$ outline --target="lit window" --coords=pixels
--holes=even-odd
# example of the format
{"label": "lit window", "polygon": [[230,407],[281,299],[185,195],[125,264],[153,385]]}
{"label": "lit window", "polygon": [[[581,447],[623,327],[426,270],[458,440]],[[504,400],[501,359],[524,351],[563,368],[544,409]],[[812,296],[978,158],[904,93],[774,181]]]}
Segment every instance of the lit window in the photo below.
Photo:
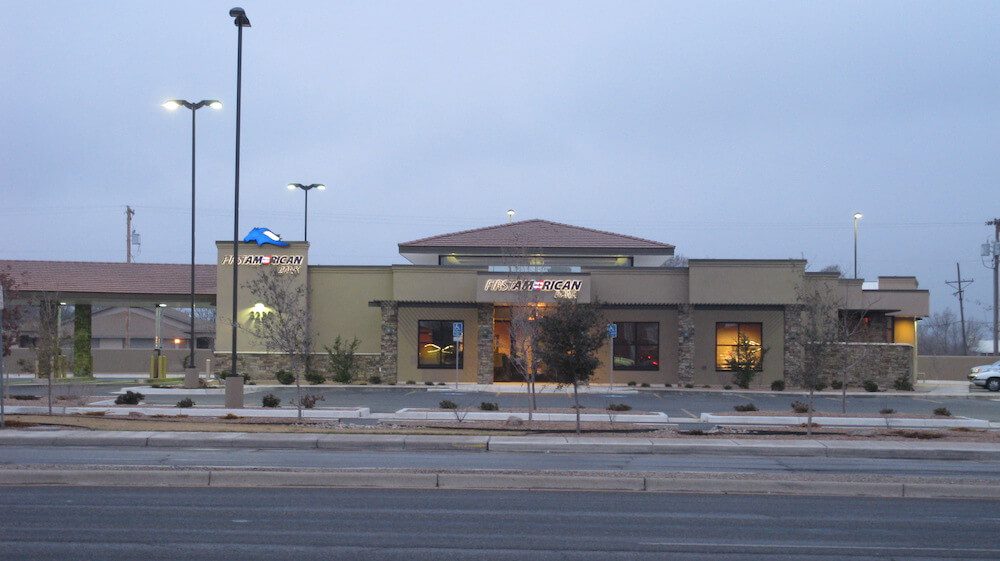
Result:
{"label": "lit window", "polygon": [[745,337],[750,348],[758,363],[758,371],[761,370],[762,323],[716,323],[716,371],[731,371],[728,362],[731,358],[737,358],[740,338]]}
{"label": "lit window", "polygon": [[613,357],[613,366],[615,370],[658,370],[660,362],[659,353],[659,322],[615,322],[618,330],[617,335],[614,339]]}
{"label": "lit window", "polygon": [[464,324],[460,321],[446,320],[418,320],[418,368],[456,368],[456,344],[457,348],[458,368],[462,368],[464,351],[462,343],[453,341],[453,324]]}

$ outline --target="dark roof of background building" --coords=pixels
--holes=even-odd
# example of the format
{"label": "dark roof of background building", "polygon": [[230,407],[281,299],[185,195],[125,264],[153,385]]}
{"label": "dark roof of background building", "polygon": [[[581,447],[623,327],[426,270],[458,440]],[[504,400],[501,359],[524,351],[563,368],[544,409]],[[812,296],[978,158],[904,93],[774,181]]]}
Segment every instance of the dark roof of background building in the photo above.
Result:
{"label": "dark roof of background building", "polygon": [[[115,294],[181,295],[190,293],[190,264],[84,262],[60,261],[0,260],[0,272],[9,273],[15,281],[17,290],[24,292],[46,292],[64,294],[98,294],[102,293]],[[195,265],[195,294],[214,297],[216,291],[216,265]]]}
{"label": "dark roof of background building", "polygon": [[668,244],[632,236],[538,219],[533,219],[439,235],[419,239],[399,244],[400,251],[443,248],[516,248],[567,249],[650,250],[671,254],[675,246]]}

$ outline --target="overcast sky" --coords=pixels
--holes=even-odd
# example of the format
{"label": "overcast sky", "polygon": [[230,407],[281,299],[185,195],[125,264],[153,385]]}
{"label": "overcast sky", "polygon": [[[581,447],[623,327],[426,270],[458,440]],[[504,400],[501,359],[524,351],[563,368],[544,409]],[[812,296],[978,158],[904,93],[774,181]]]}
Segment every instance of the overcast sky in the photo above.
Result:
{"label": "overcast sky", "polygon": [[[994,2],[440,2],[243,2],[253,27],[245,31],[240,235],[254,226],[267,226],[289,239],[301,239],[303,193],[286,191],[286,182],[325,182],[330,189],[310,196],[312,264],[384,264],[402,262],[395,244],[428,235],[504,222],[508,207],[521,219],[542,218],[636,235],[674,244],[688,257],[807,258],[814,269],[837,263],[850,275],[852,264],[852,213],[862,211],[860,269],[863,276],[915,274],[931,292],[933,309],[958,306],[944,280],[954,278],[956,260],[971,279],[971,316],[986,317],[992,304],[991,273],[979,260],[979,245],[993,232],[983,222],[1000,214],[1000,103],[1000,3]],[[159,108],[165,98],[218,98],[227,105],[221,112],[198,111],[198,261],[214,262],[214,240],[232,237],[236,30],[227,14],[233,2],[2,1],[0,58],[5,78],[0,93],[0,222],[8,237],[0,256],[11,259],[124,260],[125,204],[136,208],[135,227],[142,235],[139,262],[185,262],[189,257],[190,113]]]}

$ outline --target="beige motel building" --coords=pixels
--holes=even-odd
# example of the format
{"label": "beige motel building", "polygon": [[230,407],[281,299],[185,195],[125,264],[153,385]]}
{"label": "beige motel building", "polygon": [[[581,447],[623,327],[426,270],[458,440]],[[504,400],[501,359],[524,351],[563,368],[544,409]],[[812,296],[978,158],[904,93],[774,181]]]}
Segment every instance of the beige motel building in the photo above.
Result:
{"label": "beige motel building", "polygon": [[[617,326],[617,337],[600,352],[603,359],[592,383],[627,383],[718,385],[732,382],[725,363],[741,335],[766,350],[755,386],[783,379],[794,385],[802,370],[802,289],[822,285],[838,298],[841,317],[861,317],[867,329],[844,349],[866,351],[865,360],[856,361],[850,376],[856,383],[870,378],[884,387],[900,376],[913,377],[917,353],[917,321],[928,315],[929,295],[912,276],[882,276],[877,283],[842,277],[839,273],[807,272],[804,259],[692,259],[677,267],[673,245],[652,240],[542,220],[526,220],[424,238],[399,244],[399,253],[409,263],[389,266],[330,266],[309,264],[309,243],[290,241],[287,246],[239,244],[238,325],[246,327],[263,313],[270,313],[268,302],[259,302],[242,283],[263,271],[275,271],[292,285],[307,285],[312,334],[318,351],[338,337],[357,338],[365,376],[379,375],[383,382],[461,382],[482,384],[523,381],[511,367],[511,310],[519,306],[535,306],[541,313],[560,298],[600,303],[606,320]],[[232,242],[217,242],[216,368],[225,368],[231,350]],[[244,371],[262,378],[272,378],[276,362],[262,343],[241,327],[238,337],[238,351]],[[464,333],[456,354],[453,332],[459,328]]]}

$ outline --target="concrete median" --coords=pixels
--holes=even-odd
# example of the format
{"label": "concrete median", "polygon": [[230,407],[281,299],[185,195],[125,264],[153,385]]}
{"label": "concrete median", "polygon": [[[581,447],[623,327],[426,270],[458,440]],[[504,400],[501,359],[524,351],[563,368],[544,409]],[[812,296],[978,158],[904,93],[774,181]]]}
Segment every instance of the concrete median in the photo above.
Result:
{"label": "concrete median", "polygon": [[485,489],[530,490],[640,491],[645,489],[643,476],[606,477],[568,474],[460,474],[440,473],[438,477],[438,486],[442,489]]}
{"label": "concrete median", "polygon": [[337,487],[360,488],[414,488],[431,489],[437,487],[437,475],[433,473],[388,472],[300,472],[249,471],[212,471],[209,485],[213,487]]}

